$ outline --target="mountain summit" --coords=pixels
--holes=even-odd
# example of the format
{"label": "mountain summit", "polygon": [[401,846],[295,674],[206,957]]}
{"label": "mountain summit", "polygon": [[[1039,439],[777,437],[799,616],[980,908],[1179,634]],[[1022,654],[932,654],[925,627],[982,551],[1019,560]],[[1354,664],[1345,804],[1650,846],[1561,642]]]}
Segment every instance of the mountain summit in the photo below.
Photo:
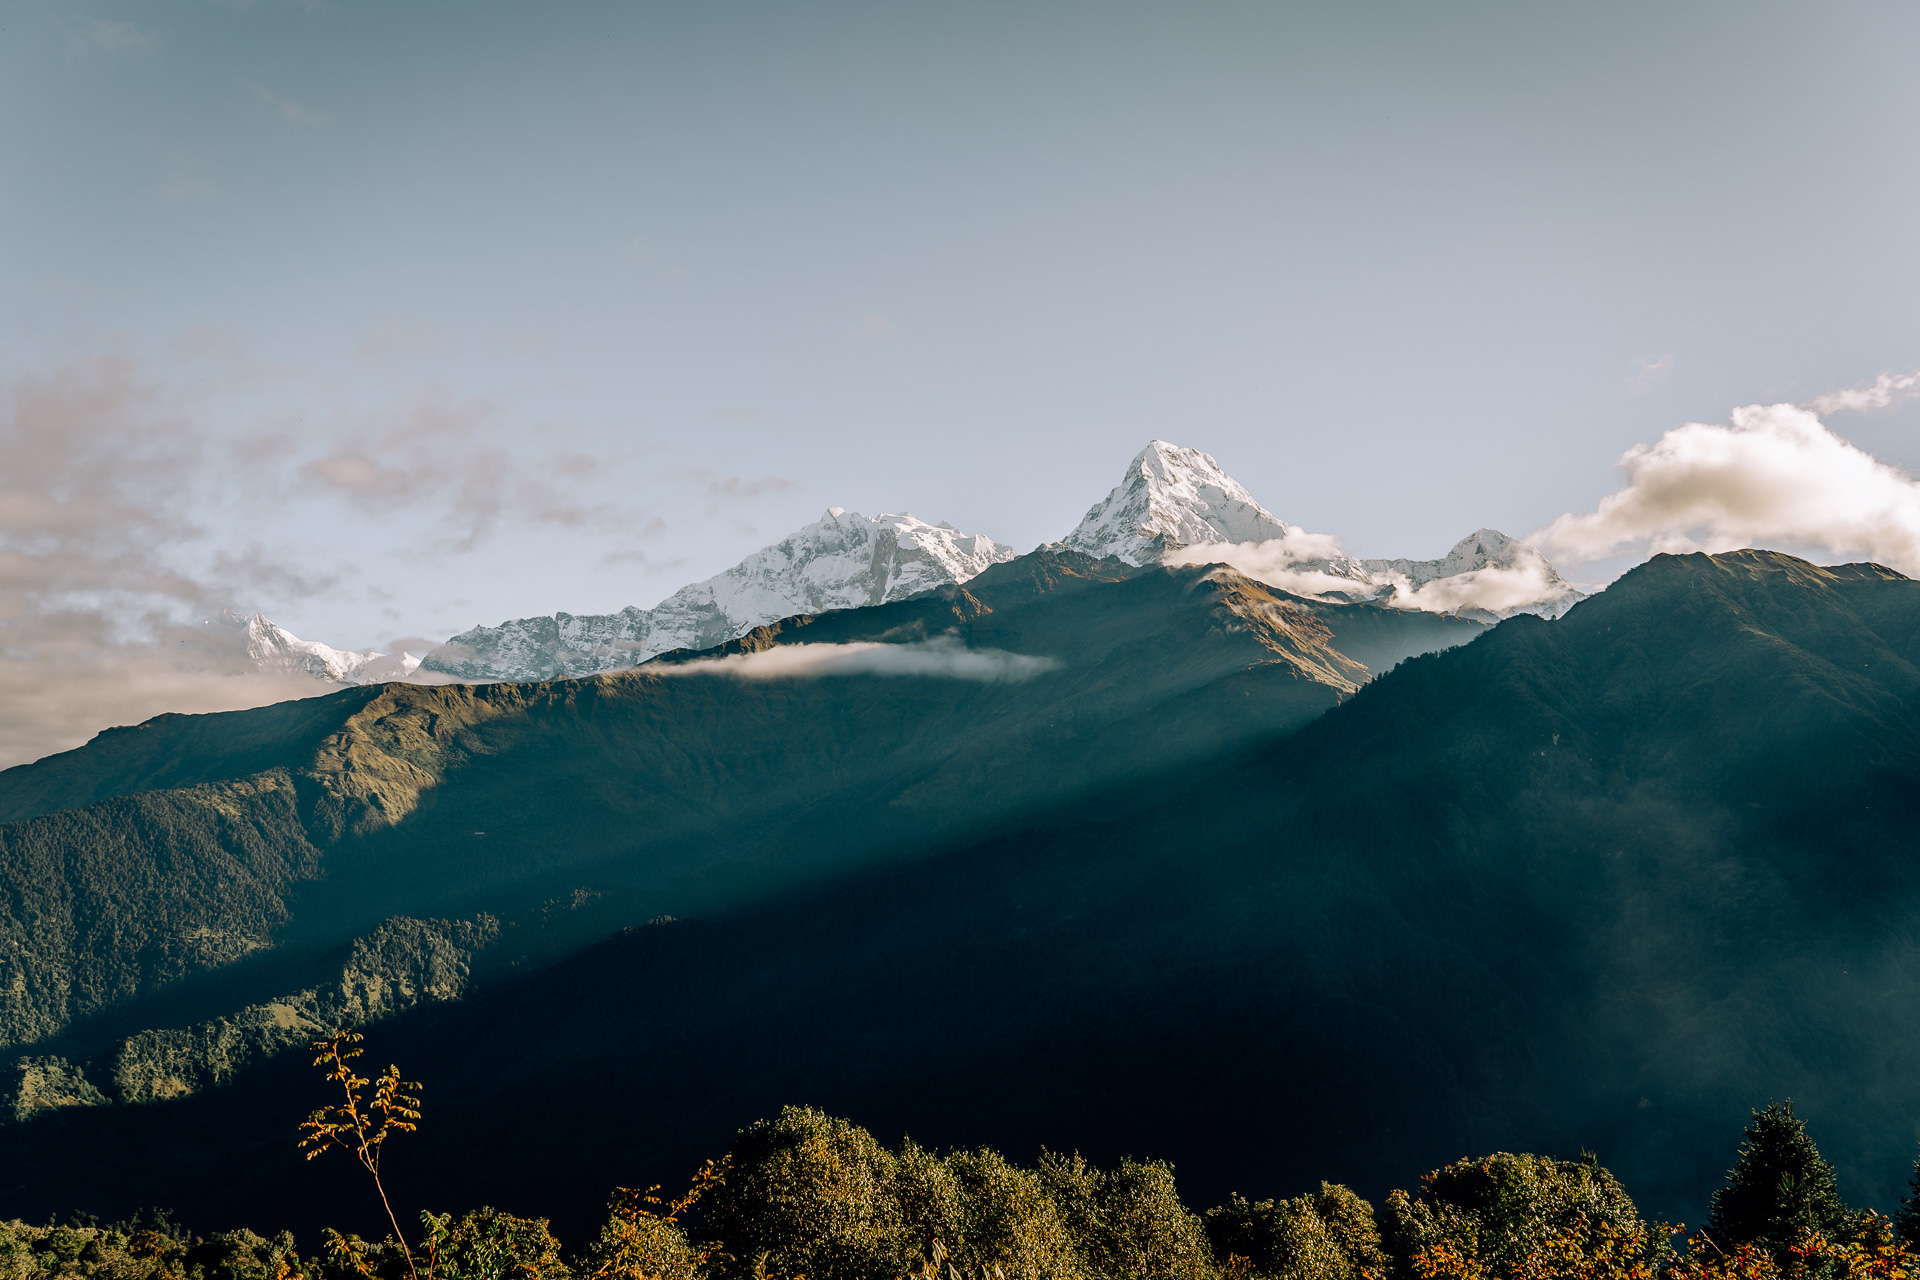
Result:
{"label": "mountain summit", "polygon": [[631,666],[671,649],[708,649],[738,637],[752,628],[796,615],[881,604],[941,586],[966,582],[991,565],[1013,559],[1013,550],[982,535],[965,534],[946,523],[929,524],[908,514],[868,516],[833,506],[821,519],[710,579],[683,587],[651,610],[629,607],[611,615],[552,615],[472,628],[430,653],[422,664],[425,669],[461,678],[524,681],[590,674]]}
{"label": "mountain summit", "polygon": [[407,678],[419,665],[419,659],[404,653],[390,655],[375,651],[345,651],[320,642],[301,639],[257,612],[245,615],[229,610],[201,622],[202,647],[215,653],[232,656],[247,667],[271,674],[303,675],[340,684],[367,684]]}
{"label": "mountain summit", "polygon": [[[650,610],[630,607],[606,616],[559,613],[472,628],[426,656],[421,670],[456,679],[525,681],[591,674],[630,667],[670,650],[711,648],[786,617],[893,602],[936,587],[963,584],[990,566],[1013,559],[1011,547],[906,515],[864,516],[835,506],[814,523],[713,578],[684,587]],[[1557,616],[1584,596],[1562,580],[1536,549],[1492,529],[1479,529],[1438,560],[1358,560],[1340,553],[1337,538],[1312,534],[1273,515],[1205,452],[1154,439],[1133,459],[1121,481],[1058,546],[1099,559],[1112,556],[1129,565],[1227,563],[1263,583],[1291,593],[1496,621],[1521,611]]]}
{"label": "mountain summit", "polygon": [[1273,516],[1244,487],[1225,473],[1211,455],[1155,439],[1134,458],[1121,484],[1091,510],[1063,541],[1064,545],[1098,558],[1111,555],[1135,566],[1158,562],[1165,552],[1196,544],[1265,542],[1299,535],[1304,531]]}
{"label": "mountain summit", "polygon": [[1096,556],[1113,555],[1133,565],[1226,563],[1263,582],[1297,594],[1369,601],[1391,607],[1459,614],[1482,622],[1498,621],[1522,612],[1556,618],[1586,596],[1563,580],[1537,548],[1487,527],[1460,540],[1445,556],[1435,560],[1357,559],[1341,553],[1337,538],[1313,534],[1270,513],[1206,453],[1154,439],[1134,458],[1121,482],[1064,540],[1064,546]]}

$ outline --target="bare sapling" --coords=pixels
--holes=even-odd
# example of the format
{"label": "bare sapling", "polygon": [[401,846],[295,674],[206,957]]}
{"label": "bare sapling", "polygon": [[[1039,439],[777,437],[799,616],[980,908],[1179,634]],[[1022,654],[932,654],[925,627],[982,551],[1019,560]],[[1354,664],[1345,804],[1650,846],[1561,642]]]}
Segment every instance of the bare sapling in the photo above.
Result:
{"label": "bare sapling", "polygon": [[[331,1037],[312,1042],[314,1065],[324,1068],[327,1080],[342,1086],[344,1102],[315,1110],[299,1127],[307,1132],[299,1144],[310,1161],[334,1146],[351,1154],[371,1176],[413,1280],[420,1280],[412,1252],[400,1229],[379,1171],[384,1143],[392,1133],[416,1131],[420,1117],[419,1082],[401,1080],[398,1067],[392,1064],[375,1081],[356,1075],[350,1063],[364,1052],[358,1046],[363,1037],[355,1031],[342,1031]],[[361,1093],[370,1082],[375,1087],[370,1100]]]}

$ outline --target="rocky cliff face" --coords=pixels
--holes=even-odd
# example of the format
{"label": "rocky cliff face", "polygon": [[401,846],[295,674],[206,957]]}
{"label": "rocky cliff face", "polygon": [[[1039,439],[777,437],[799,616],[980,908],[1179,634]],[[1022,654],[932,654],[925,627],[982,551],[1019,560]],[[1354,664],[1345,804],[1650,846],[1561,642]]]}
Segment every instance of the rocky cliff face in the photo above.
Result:
{"label": "rocky cliff face", "polygon": [[425,669],[467,679],[533,680],[595,673],[632,666],[669,649],[710,649],[759,626],[797,615],[890,602],[939,586],[965,582],[991,565],[1013,559],[1013,550],[984,536],[966,534],[946,524],[928,524],[909,515],[864,516],[835,506],[814,523],[713,578],[682,588],[650,611],[631,607],[610,615],[570,615],[519,619],[462,633],[426,657]]}

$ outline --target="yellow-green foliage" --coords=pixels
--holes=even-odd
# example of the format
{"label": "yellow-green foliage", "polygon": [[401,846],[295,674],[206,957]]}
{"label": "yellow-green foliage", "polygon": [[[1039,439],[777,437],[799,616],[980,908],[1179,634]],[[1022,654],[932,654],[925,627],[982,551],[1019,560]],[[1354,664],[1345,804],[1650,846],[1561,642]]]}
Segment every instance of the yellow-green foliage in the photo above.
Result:
{"label": "yellow-green foliage", "polygon": [[1221,1260],[1244,1259],[1244,1274],[1264,1280],[1374,1280],[1385,1275],[1388,1264],[1371,1204],[1343,1186],[1323,1182],[1315,1193],[1285,1200],[1250,1203],[1238,1194],[1206,1215],[1206,1229],[1216,1255]]}
{"label": "yellow-green foliage", "polygon": [[807,1108],[787,1108],[774,1122],[758,1124],[740,1134],[729,1153],[727,1181],[710,1199],[707,1225],[729,1255],[717,1273],[726,1276],[776,1275],[878,1280],[919,1272],[933,1261],[936,1243],[948,1269],[966,1276],[998,1275],[1010,1280],[1200,1280],[1218,1275],[1200,1221],[1180,1203],[1169,1165],[1126,1160],[1114,1171],[1101,1171],[1078,1157],[1044,1156],[1037,1170],[1019,1169],[987,1149],[938,1157],[909,1142],[894,1154],[858,1126]]}
{"label": "yellow-green foliage", "polygon": [[292,1236],[284,1231],[270,1240],[244,1229],[199,1239],[161,1220],[147,1225],[121,1223],[108,1226],[33,1226],[16,1221],[0,1223],[0,1280],[95,1280],[317,1280],[317,1270],[297,1257]]}
{"label": "yellow-green foliage", "polygon": [[708,1274],[708,1254],[691,1243],[675,1216],[650,1210],[644,1201],[653,1199],[625,1191],[615,1197],[610,1215],[579,1265],[579,1273],[588,1280],[703,1280]]}
{"label": "yellow-green foliage", "polygon": [[1531,1275],[1529,1260],[1545,1250],[1577,1247],[1597,1256],[1619,1252],[1621,1241],[1639,1242],[1630,1250],[1656,1264],[1665,1256],[1669,1234],[1642,1221],[1631,1199],[1613,1176],[1593,1159],[1563,1161],[1537,1155],[1498,1153],[1480,1159],[1459,1161],[1426,1175],[1418,1196],[1395,1190],[1388,1196],[1382,1223],[1388,1246],[1400,1264],[1400,1275],[1420,1274],[1422,1255],[1474,1258],[1487,1274],[1498,1276]]}

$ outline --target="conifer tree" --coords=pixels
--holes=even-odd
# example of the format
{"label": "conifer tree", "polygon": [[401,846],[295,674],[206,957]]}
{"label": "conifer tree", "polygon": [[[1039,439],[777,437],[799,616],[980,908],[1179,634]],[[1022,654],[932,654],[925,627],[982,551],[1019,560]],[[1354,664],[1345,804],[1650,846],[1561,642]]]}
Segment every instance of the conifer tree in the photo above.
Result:
{"label": "conifer tree", "polygon": [[1910,1195],[1904,1197],[1894,1217],[1896,1230],[1901,1240],[1909,1246],[1920,1248],[1920,1158],[1916,1158],[1913,1169],[1913,1175],[1909,1182]]}
{"label": "conifer tree", "polygon": [[1789,1249],[1810,1230],[1835,1240],[1846,1236],[1854,1215],[1837,1193],[1833,1166],[1820,1156],[1790,1100],[1755,1112],[1726,1185],[1712,1196],[1708,1225],[1709,1235],[1723,1248],[1751,1242],[1765,1246],[1784,1268]]}

